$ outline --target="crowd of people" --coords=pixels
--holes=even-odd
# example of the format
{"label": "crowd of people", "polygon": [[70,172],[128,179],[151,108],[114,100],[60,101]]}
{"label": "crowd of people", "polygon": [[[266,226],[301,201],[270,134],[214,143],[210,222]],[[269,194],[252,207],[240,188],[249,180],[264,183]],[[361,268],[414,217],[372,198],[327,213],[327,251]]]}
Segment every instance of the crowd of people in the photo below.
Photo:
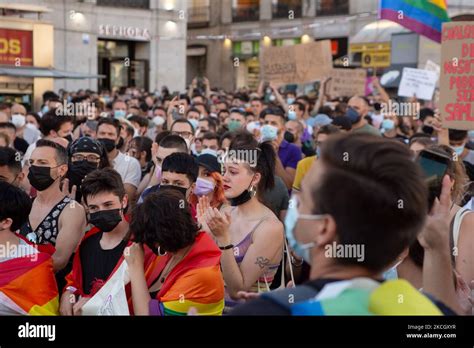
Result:
{"label": "crowd of people", "polygon": [[[326,79],[312,95],[298,94],[294,89],[261,83],[257,91],[242,88],[232,93],[211,87],[207,78],[200,85],[196,78],[185,92],[170,94],[166,87],[158,94],[130,87],[112,91],[45,92],[41,110],[28,110],[21,104],[1,103],[0,108],[0,314],[81,315],[83,307],[109,282],[120,267],[126,263],[130,280],[124,287],[131,315],[285,315],[382,314],[472,315],[473,311],[474,267],[474,204],[472,197],[474,172],[474,132],[443,128],[437,110],[431,105],[422,105],[417,114],[399,115],[384,106],[397,101],[376,80],[374,95],[331,98],[326,95]],[[437,198],[430,202],[428,186],[417,159],[425,149],[450,158]],[[73,112],[63,106],[74,105]],[[414,98],[408,102],[423,104]]]}

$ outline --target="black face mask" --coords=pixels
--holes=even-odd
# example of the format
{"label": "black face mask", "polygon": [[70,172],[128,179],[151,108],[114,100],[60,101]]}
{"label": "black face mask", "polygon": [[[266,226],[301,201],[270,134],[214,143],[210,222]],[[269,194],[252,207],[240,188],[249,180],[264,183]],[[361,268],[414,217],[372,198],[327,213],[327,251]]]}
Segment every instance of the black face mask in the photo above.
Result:
{"label": "black face mask", "polygon": [[96,212],[90,214],[89,222],[99,229],[101,231],[105,233],[112,231],[122,220],[120,213],[122,209],[115,209],[111,210],[104,210]]}
{"label": "black face mask", "polygon": [[78,188],[85,177],[87,175],[98,168],[98,164],[90,162],[86,160],[71,162],[69,165],[68,176],[70,183],[71,187],[75,184]]}
{"label": "black face mask", "polygon": [[43,191],[50,187],[56,180],[51,177],[50,172],[53,167],[43,167],[31,165],[29,169],[28,177],[29,183],[38,191]]}
{"label": "black face mask", "polygon": [[187,191],[189,189],[173,185],[162,185],[161,184],[160,189],[166,190],[164,189],[170,189],[175,190],[179,192],[185,197],[186,197]]}
{"label": "black face mask", "polygon": [[424,125],[422,128],[422,132],[426,134],[431,135],[433,134],[434,128],[432,126]]}
{"label": "black face mask", "polygon": [[64,137],[63,138],[65,139],[70,143],[74,142],[73,141],[72,135],[70,134]]}
{"label": "black face mask", "polygon": [[110,139],[102,138],[103,139],[98,139],[104,146],[107,152],[111,152],[116,148],[115,141]]}
{"label": "black face mask", "polygon": [[[231,206],[238,206],[243,204],[251,200],[252,196],[249,190],[251,183],[250,183],[249,187],[238,196],[234,198],[231,198],[230,201]],[[253,182],[253,178],[252,176],[252,180]]]}
{"label": "black face mask", "polygon": [[291,132],[287,131],[285,131],[284,136],[284,140],[285,140],[289,143],[294,143],[295,141],[295,137]]}

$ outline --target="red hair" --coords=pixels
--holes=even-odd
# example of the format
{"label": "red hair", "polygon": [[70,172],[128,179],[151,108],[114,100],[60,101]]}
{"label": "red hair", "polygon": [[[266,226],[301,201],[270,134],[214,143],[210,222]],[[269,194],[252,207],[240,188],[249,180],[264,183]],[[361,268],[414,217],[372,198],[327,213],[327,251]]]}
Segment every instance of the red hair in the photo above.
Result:
{"label": "red hair", "polygon": [[[223,182],[222,175],[217,172],[213,172],[209,174],[215,181],[216,184],[214,190],[211,201],[210,203],[211,207],[216,208],[220,207],[226,200],[224,193]],[[189,203],[194,206],[196,206],[198,202],[198,197],[193,193],[192,193],[189,198]]]}

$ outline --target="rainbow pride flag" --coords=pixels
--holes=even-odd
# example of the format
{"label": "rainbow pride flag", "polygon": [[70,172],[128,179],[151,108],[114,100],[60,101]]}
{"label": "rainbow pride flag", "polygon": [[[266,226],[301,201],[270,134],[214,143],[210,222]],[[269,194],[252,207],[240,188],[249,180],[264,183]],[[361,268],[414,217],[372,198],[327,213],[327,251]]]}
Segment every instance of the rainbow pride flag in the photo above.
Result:
{"label": "rainbow pride flag", "polygon": [[442,23],[450,21],[447,11],[447,7],[446,0],[380,0],[379,9],[379,18],[393,21],[419,34],[427,37],[437,42],[441,42]]}
{"label": "rainbow pride flag", "polygon": [[[153,300],[157,311],[151,314],[155,315],[176,316],[185,316],[191,307],[195,308],[200,315],[221,315],[224,308],[224,284],[220,267],[220,262],[221,252],[215,243],[206,232],[201,232],[197,235],[195,243],[184,259],[176,265],[166,279],[159,292]],[[152,259],[149,265],[145,265],[145,276],[149,287],[161,273],[169,260],[170,255],[159,257]]]}
{"label": "rainbow pride flag", "polygon": [[35,254],[23,257],[19,257],[0,263],[0,309],[9,313],[19,315],[58,315],[59,304],[58,291],[54,274],[51,256],[49,254],[39,252]]}

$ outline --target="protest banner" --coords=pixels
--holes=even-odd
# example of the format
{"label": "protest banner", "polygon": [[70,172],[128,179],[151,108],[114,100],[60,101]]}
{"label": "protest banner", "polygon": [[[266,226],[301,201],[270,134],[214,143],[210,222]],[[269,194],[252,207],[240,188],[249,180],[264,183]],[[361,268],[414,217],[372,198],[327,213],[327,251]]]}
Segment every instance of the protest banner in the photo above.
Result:
{"label": "protest banner", "polygon": [[419,99],[427,100],[431,100],[435,89],[438,78],[436,72],[427,70],[411,68],[404,68],[403,71],[401,81],[399,86],[398,95],[404,97],[411,97],[415,96]]}
{"label": "protest banner", "polygon": [[322,41],[283,47],[269,47],[264,49],[261,54],[262,70],[262,80],[272,82],[278,85],[285,84],[302,84],[321,79],[330,75],[332,70],[332,65],[331,44],[329,40]]}
{"label": "protest banner", "polygon": [[442,34],[441,57],[440,96],[439,108],[441,115],[443,127],[448,128],[466,130],[474,130],[474,45],[473,41],[474,37],[474,24],[471,22],[450,22],[448,23],[443,23]]}
{"label": "protest banner", "polygon": [[351,97],[355,95],[364,96],[366,91],[367,75],[367,71],[364,69],[348,69],[336,68],[332,70],[331,76],[332,78],[330,82],[329,94],[332,98],[343,97]]}

